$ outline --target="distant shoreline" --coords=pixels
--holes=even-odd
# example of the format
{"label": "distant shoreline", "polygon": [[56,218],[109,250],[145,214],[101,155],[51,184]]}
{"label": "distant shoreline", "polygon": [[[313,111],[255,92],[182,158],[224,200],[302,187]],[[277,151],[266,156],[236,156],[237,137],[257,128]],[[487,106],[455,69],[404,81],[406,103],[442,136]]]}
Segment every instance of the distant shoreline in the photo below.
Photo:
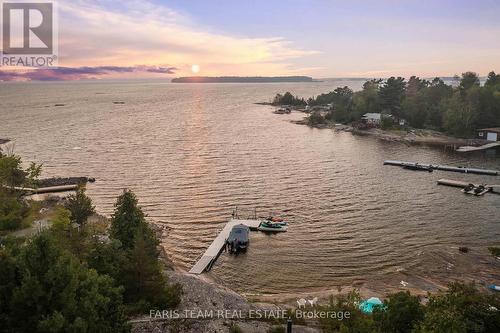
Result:
{"label": "distant shoreline", "polygon": [[232,76],[212,77],[208,77],[194,76],[192,77],[184,77],[176,78],[172,79],[171,83],[264,83],[287,82],[314,82],[313,77],[303,76],[287,76],[265,77],[258,76],[246,77]]}

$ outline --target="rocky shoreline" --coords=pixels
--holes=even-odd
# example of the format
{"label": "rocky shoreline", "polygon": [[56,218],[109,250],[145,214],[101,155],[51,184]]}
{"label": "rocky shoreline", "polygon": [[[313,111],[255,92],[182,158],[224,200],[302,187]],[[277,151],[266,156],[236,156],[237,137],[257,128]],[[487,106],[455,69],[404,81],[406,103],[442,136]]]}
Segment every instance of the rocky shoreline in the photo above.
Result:
{"label": "rocky shoreline", "polygon": [[384,130],[377,128],[368,129],[364,130],[358,129],[350,125],[330,123],[311,125],[307,122],[307,118],[300,120],[292,120],[291,122],[295,124],[308,126],[312,128],[323,129],[332,129],[336,131],[350,132],[354,135],[367,136],[371,136],[384,141],[399,142],[410,144],[419,144],[433,146],[446,146],[456,148],[463,146],[479,146],[487,143],[487,141],[478,139],[467,139],[452,137],[437,131],[423,129],[393,130]]}
{"label": "rocky shoreline", "polygon": [[405,130],[384,130],[375,128],[367,130],[361,130],[353,128],[351,131],[355,135],[360,135],[373,136],[379,139],[387,141],[402,142],[412,144],[421,144],[439,146],[446,146],[457,147],[467,145],[471,145],[475,146],[483,143],[482,140],[466,139],[452,137],[436,131],[419,129]]}
{"label": "rocky shoreline", "polygon": [[[227,332],[232,327],[239,327],[243,332],[254,333],[265,332],[274,327],[282,324],[283,320],[268,320],[252,318],[248,318],[249,314],[258,312],[283,313],[286,307],[268,303],[251,303],[244,297],[235,292],[206,280],[201,277],[191,275],[186,273],[170,270],[166,272],[170,282],[180,284],[183,290],[182,301],[174,311],[179,317],[174,319],[156,315],[147,315],[135,318],[130,321],[133,333],[160,332],[178,332],[187,333],[210,332]],[[294,332],[303,333],[311,333],[322,332],[317,328],[300,325],[294,325]],[[223,312],[223,316],[216,315]],[[193,315],[200,318],[192,318]]]}
{"label": "rocky shoreline", "polygon": [[[332,129],[338,131],[350,132],[354,135],[372,136],[385,141],[400,142],[410,144],[418,144],[434,146],[447,146],[455,148],[462,146],[479,146],[487,143],[487,140],[475,139],[466,139],[449,136],[439,131],[424,129],[405,129],[383,130],[379,128],[375,128],[362,130],[348,124],[342,124],[331,122],[320,123],[312,125],[308,122],[308,117],[298,120],[290,120],[290,122],[299,125],[305,125],[312,128],[321,129]],[[283,107],[269,102],[257,102],[256,105]],[[292,107],[292,110],[296,112],[307,113],[302,107]]]}
{"label": "rocky shoreline", "polygon": [[[375,274],[361,281],[354,281],[346,285],[340,285],[332,281],[332,285],[320,290],[306,290],[294,293],[269,294],[245,296],[227,288],[217,282],[217,278],[208,273],[203,275],[192,275],[183,271],[174,265],[163,248],[160,257],[165,266],[165,273],[172,283],[179,283],[183,289],[182,301],[177,310],[182,314],[185,311],[202,311],[215,312],[219,310],[235,311],[246,314],[250,311],[292,311],[297,308],[297,300],[301,298],[310,299],[318,297],[320,305],[328,303],[330,298],[346,294],[354,290],[358,291],[362,298],[377,297],[384,299],[389,295],[401,291],[408,291],[420,297],[422,303],[426,303],[429,295],[446,290],[449,283],[456,281],[471,282],[486,290],[491,281],[500,280],[500,259],[491,255],[486,248],[477,247],[463,253],[458,243],[456,246],[427,251],[421,251],[415,254],[422,257],[422,264],[417,267],[396,267],[392,273]],[[155,331],[160,332],[227,332],[232,327],[237,326],[244,332],[264,332],[283,323],[277,320],[258,320],[237,318],[163,319],[145,315],[131,320],[134,332],[138,333]],[[320,332],[316,321],[304,321],[294,327],[294,332]],[[151,222],[151,224],[160,240],[168,237],[169,228],[163,224]]]}
{"label": "rocky shoreline", "polygon": [[[265,332],[272,328],[283,324],[283,320],[260,320],[236,318],[182,318],[183,311],[191,311],[207,313],[221,311],[234,311],[245,314],[251,311],[283,311],[296,309],[297,305],[296,301],[300,298],[310,299],[317,296],[320,304],[326,304],[332,296],[344,295],[356,289],[362,298],[377,297],[384,299],[390,294],[402,291],[408,291],[415,295],[420,296],[421,302],[425,304],[428,300],[429,293],[433,294],[446,290],[448,284],[454,281],[471,282],[486,290],[490,282],[500,279],[500,259],[492,256],[485,249],[475,248],[467,253],[461,253],[458,246],[436,251],[423,252],[416,254],[424,258],[422,266],[408,269],[398,268],[393,273],[374,276],[363,281],[354,281],[349,285],[337,285],[332,280],[332,285],[324,290],[268,295],[253,295],[249,298],[235,292],[215,282],[210,275],[195,276],[175,269],[165,252],[161,257],[167,258],[165,273],[172,283],[179,283],[183,289],[182,302],[176,310],[181,314],[181,319],[156,318],[146,315],[132,319],[132,333],[155,332],[183,332],[187,333],[204,332],[227,332],[232,327],[237,326],[244,332]],[[303,332],[312,333],[321,331],[315,321],[306,321],[294,326],[294,332]],[[164,234],[168,230],[156,223],[154,229]]]}

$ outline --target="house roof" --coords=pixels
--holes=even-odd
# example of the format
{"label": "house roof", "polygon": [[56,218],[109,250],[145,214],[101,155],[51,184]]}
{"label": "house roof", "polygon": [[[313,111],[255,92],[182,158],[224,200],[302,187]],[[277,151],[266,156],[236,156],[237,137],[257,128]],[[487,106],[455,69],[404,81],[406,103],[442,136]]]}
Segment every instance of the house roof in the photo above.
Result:
{"label": "house roof", "polygon": [[381,120],[381,114],[379,113],[367,113],[363,115],[363,118],[379,120]]}
{"label": "house roof", "polygon": [[498,128],[488,128],[478,129],[478,131],[482,131],[495,132],[500,133],[500,127],[496,127]]}

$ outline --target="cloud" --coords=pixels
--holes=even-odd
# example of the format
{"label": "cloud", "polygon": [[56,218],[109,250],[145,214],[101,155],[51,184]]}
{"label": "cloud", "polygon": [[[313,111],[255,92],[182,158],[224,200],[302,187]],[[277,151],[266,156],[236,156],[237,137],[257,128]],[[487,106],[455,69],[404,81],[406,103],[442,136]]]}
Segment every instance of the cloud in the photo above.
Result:
{"label": "cloud", "polygon": [[178,68],[181,75],[188,73],[192,64],[199,64],[204,75],[265,75],[270,74],[279,75],[292,73],[293,69],[290,65],[290,59],[298,58],[318,53],[310,50],[301,50],[293,46],[291,42],[278,36],[258,38],[236,36],[196,24],[190,17],[176,12],[164,6],[141,0],[121,2],[81,0],[77,1],[59,0],[60,18],[59,28],[60,34],[60,47],[59,64],[68,67],[95,66],[107,66],[111,64],[126,67],[138,63],[154,66],[158,64],[173,64]]}
{"label": "cloud", "polygon": [[21,71],[17,70],[0,71],[0,81],[56,81],[75,80],[96,78],[112,74],[135,73],[175,74],[176,67],[161,67],[140,65],[138,66],[98,66],[94,67],[86,66],[73,68],[71,67],[62,67],[45,69],[25,70]]}

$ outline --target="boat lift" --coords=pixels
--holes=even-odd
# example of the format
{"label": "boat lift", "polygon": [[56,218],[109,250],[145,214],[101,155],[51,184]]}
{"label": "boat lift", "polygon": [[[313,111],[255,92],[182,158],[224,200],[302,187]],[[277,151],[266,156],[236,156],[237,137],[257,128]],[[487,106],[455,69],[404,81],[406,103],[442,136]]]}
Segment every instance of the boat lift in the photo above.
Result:
{"label": "boat lift", "polygon": [[[471,195],[481,196],[488,193],[500,194],[500,185],[481,185],[469,183],[461,181],[452,180],[446,179],[439,179],[437,182],[438,185],[450,186],[453,187],[462,188],[462,191],[467,194],[473,194]],[[474,192],[474,189],[477,189],[482,187],[483,191]],[[467,192],[466,190],[470,186],[473,188]]]}

